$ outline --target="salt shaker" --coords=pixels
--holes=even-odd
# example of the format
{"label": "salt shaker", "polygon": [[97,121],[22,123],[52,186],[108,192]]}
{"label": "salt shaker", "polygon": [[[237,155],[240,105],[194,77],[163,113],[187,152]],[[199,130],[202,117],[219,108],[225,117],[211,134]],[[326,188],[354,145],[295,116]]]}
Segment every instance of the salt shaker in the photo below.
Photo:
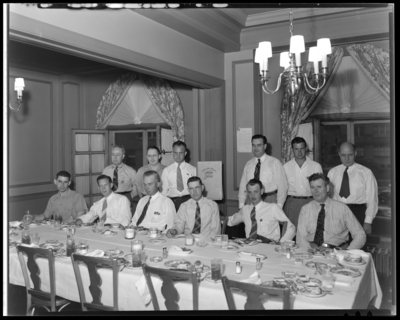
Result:
{"label": "salt shaker", "polygon": [[240,266],[240,262],[236,262],[236,273],[239,274],[241,273],[242,269],[241,264]]}
{"label": "salt shaker", "polygon": [[163,250],[163,259],[167,259],[168,257],[168,252],[166,247],[164,247]]}
{"label": "salt shaker", "polygon": [[291,253],[290,248],[287,248],[286,251],[286,257],[287,259],[291,259]]}
{"label": "salt shaker", "polygon": [[257,258],[256,261],[256,270],[260,270],[262,265],[260,258]]}

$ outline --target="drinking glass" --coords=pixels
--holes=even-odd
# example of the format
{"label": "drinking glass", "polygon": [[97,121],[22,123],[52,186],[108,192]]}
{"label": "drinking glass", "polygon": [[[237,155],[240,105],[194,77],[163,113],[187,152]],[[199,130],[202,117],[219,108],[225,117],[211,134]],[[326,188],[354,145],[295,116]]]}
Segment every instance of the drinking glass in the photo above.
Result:
{"label": "drinking glass", "polygon": [[56,230],[59,230],[61,226],[61,224],[59,220],[55,220],[54,227]]}
{"label": "drinking glass", "polygon": [[218,258],[213,258],[215,259],[211,259],[211,279],[215,281],[221,280],[222,273],[223,269],[223,260]]}
{"label": "drinking glass", "polygon": [[88,245],[87,240],[82,239],[82,240],[79,241],[79,244],[77,249],[78,249],[77,251],[81,254],[86,254],[88,251],[89,246]]}
{"label": "drinking glass", "polygon": [[99,221],[97,225],[97,228],[99,232],[103,231],[104,227],[104,221]]}
{"label": "drinking glass", "polygon": [[322,273],[322,289],[326,291],[332,291],[332,290],[334,286],[334,278],[332,273],[328,270],[324,270]]}
{"label": "drinking glass", "polygon": [[144,253],[141,249],[139,250],[132,250],[132,267],[137,268],[135,267],[140,267],[142,263],[142,254]]}
{"label": "drinking glass", "polygon": [[31,244],[31,239],[29,230],[24,230],[22,233],[22,237],[21,242],[25,244]]}
{"label": "drinking glass", "polygon": [[224,234],[222,235],[221,236],[221,245],[228,245],[228,235]]}
{"label": "drinking glass", "polygon": [[131,250],[132,252],[142,250],[143,248],[143,241],[139,240],[135,240],[131,241]]}
{"label": "drinking glass", "polygon": [[33,244],[38,245],[39,245],[40,238],[38,233],[34,233],[33,235],[32,233],[31,239]]}

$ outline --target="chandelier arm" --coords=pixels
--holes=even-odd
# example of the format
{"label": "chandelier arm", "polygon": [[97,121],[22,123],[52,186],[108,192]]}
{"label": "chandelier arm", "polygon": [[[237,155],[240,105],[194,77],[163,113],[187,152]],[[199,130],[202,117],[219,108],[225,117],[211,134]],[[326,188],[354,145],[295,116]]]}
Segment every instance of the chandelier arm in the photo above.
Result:
{"label": "chandelier arm", "polygon": [[18,112],[19,111],[22,104],[23,103],[18,103],[17,101],[18,107],[19,108],[14,108],[10,105],[12,104],[9,104],[9,108],[14,112]]}
{"label": "chandelier arm", "polygon": [[278,80],[276,89],[274,90],[269,89],[267,85],[267,80],[264,80],[262,84],[262,87],[265,93],[270,94],[272,94],[276,92],[280,89],[281,83],[281,79],[284,72],[283,72],[278,76]]}
{"label": "chandelier arm", "polygon": [[[316,88],[312,86],[311,86],[305,73],[303,75],[304,79],[305,77],[305,82],[306,82],[304,87],[308,93],[315,93],[324,87],[326,80],[325,76],[324,78],[323,76],[323,81],[322,85],[319,85],[318,78],[317,79],[317,86]],[[311,92],[307,89],[307,85],[312,91]],[[313,91],[315,92],[312,92]]]}

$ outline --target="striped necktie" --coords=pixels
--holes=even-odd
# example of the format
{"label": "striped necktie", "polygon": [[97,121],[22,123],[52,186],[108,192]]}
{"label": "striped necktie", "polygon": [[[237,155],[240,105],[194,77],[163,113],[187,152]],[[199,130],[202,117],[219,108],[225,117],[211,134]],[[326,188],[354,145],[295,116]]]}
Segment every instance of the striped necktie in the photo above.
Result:
{"label": "striped necktie", "polygon": [[148,208],[152,197],[149,197],[149,199],[143,210],[141,215],[138,221],[137,222],[137,226],[141,225],[140,224],[144,219],[146,215],[147,211]]}
{"label": "striped necktie", "polygon": [[195,234],[199,234],[201,230],[201,223],[200,208],[198,202],[196,202],[196,207],[195,222],[194,227],[192,233]]}
{"label": "striped necktie", "polygon": [[318,246],[321,246],[324,241],[323,235],[324,229],[325,214],[325,210],[324,208],[325,204],[320,204],[321,208],[318,216],[317,225],[314,239],[314,243]]}
{"label": "striped necktie", "polygon": [[113,185],[112,190],[115,191],[118,189],[118,167],[116,167],[113,173]]}
{"label": "striped necktie", "polygon": [[101,221],[105,221],[107,218],[107,211],[106,213],[107,205],[107,199],[104,199],[102,210],[103,215],[102,216],[100,220]]}
{"label": "striped necktie", "polygon": [[350,167],[346,167],[345,172],[344,170],[343,177],[341,187],[339,194],[340,196],[344,198],[348,198],[350,194],[350,188],[349,181],[348,168]]}
{"label": "striped necktie", "polygon": [[251,220],[252,224],[249,238],[255,239],[257,236],[257,227],[256,214],[256,210],[254,206],[253,208],[250,215]]}
{"label": "striped necktie", "polygon": [[258,162],[255,168],[254,175],[254,179],[260,180],[260,168],[261,166],[260,159],[258,159]]}
{"label": "striped necktie", "polygon": [[177,173],[177,187],[178,191],[182,192],[184,189],[183,183],[182,174],[180,167],[181,164],[178,164]]}

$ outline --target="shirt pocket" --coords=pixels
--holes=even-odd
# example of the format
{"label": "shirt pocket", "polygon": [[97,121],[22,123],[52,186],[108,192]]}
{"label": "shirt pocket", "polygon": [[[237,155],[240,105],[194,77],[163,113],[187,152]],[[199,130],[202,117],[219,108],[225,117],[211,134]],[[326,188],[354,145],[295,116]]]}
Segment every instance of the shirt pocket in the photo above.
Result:
{"label": "shirt pocket", "polygon": [[257,221],[259,230],[262,234],[270,234],[272,230],[271,229],[270,221],[264,220],[262,221]]}
{"label": "shirt pocket", "polygon": [[165,214],[160,213],[158,214],[154,213],[152,214],[151,223],[158,223],[162,222],[165,218]]}
{"label": "shirt pocket", "polygon": [[[268,171],[264,169],[265,170],[261,170],[260,174],[260,178],[262,182],[267,183],[267,184],[273,181],[273,174],[272,172],[268,170]],[[265,186],[264,184],[264,188],[267,188],[266,184]]]}

